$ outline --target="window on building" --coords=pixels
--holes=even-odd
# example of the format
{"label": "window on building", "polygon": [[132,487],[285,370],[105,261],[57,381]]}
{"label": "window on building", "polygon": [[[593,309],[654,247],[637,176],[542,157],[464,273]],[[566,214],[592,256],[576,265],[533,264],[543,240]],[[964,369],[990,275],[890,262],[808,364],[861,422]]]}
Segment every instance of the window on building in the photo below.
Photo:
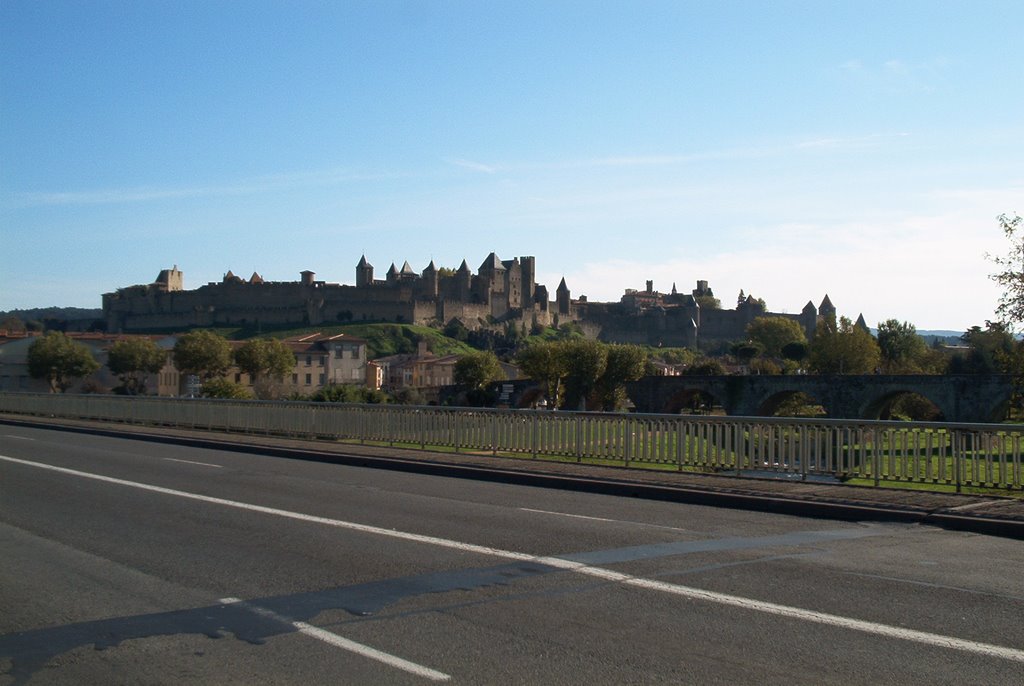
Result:
{"label": "window on building", "polygon": [[322,386],[326,384],[326,374],[320,374],[319,377],[319,384]]}
{"label": "window on building", "polygon": [[293,373],[292,376],[292,384],[297,386],[299,382],[299,378],[297,373]]}
{"label": "window on building", "polygon": [[359,380],[363,377],[362,376],[359,369],[355,369],[351,370],[351,378],[354,380]]}
{"label": "window on building", "polygon": [[311,385],[312,381],[312,375],[310,374],[306,374],[305,377],[305,385]]}
{"label": "window on building", "polygon": [[311,366],[312,364],[312,355],[306,355],[305,360],[305,365],[307,366]]}
{"label": "window on building", "polygon": [[354,359],[358,359],[359,357],[359,347],[354,345],[351,349],[351,358]]}

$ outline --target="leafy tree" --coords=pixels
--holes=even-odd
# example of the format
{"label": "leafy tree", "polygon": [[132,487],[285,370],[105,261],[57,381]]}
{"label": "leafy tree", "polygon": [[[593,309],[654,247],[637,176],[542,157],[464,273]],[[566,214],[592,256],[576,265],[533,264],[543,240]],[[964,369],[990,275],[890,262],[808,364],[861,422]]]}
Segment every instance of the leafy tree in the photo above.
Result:
{"label": "leafy tree", "polygon": [[755,358],[764,353],[765,349],[762,343],[751,341],[744,341],[732,345],[730,351],[734,356],[741,360],[747,365]]}
{"label": "leafy tree", "polygon": [[696,295],[694,298],[700,308],[707,310],[717,310],[721,309],[721,304],[720,300],[712,295]]}
{"label": "leafy tree", "polygon": [[119,378],[123,392],[129,395],[146,394],[146,375],[159,373],[166,361],[166,354],[149,338],[132,338],[115,342],[108,351],[107,365],[111,372]]}
{"label": "leafy tree", "polygon": [[842,317],[834,329],[830,324],[819,326],[810,347],[809,365],[812,370],[822,374],[865,374],[873,372],[878,368],[880,360],[880,351],[877,343],[868,331],[854,324],[846,317]]}
{"label": "leafy tree", "polygon": [[267,338],[258,338],[248,340],[234,352],[234,359],[240,370],[250,376],[257,397],[263,398],[275,395],[275,385],[280,382],[295,368],[296,356],[281,340]]}
{"label": "leafy tree", "polygon": [[352,384],[331,384],[315,391],[309,399],[316,402],[361,403],[378,404],[385,404],[388,399],[386,394],[381,391]]}
{"label": "leafy tree", "polygon": [[764,354],[769,357],[776,358],[782,357],[782,351],[785,346],[792,343],[806,343],[806,336],[802,327],[798,321],[786,317],[770,316],[762,316],[754,319],[746,328],[746,333],[750,340],[763,346]]}
{"label": "leafy tree", "polygon": [[202,384],[202,393],[203,397],[211,398],[230,399],[251,399],[254,397],[252,391],[243,385],[221,377],[209,379]]}
{"label": "leafy tree", "polygon": [[444,335],[457,341],[464,342],[468,340],[469,335],[469,331],[460,320],[456,318],[452,318],[444,328],[443,331]]}
{"label": "leafy tree", "polygon": [[969,346],[966,355],[957,355],[952,358],[947,369],[948,373],[963,374],[1019,373],[1022,369],[1020,362],[1020,346],[1005,323],[987,322],[985,330],[978,326],[972,327],[960,339]]}
{"label": "leafy tree", "polygon": [[613,344],[606,347],[607,358],[604,372],[598,379],[596,384],[599,400],[603,409],[607,411],[619,410],[624,405],[626,398],[625,383],[641,378],[644,374],[647,360],[647,353],[637,345],[623,345]]}
{"label": "leafy tree", "polygon": [[797,363],[801,362],[807,358],[809,354],[809,344],[806,342],[791,342],[782,347],[782,356],[785,360]]}
{"label": "leafy tree", "polygon": [[604,373],[607,365],[607,347],[596,341],[584,339],[573,339],[562,342],[559,351],[565,371],[564,384],[565,388],[564,405],[565,409],[585,409],[587,401],[595,390],[598,381]]}
{"label": "leafy tree", "polygon": [[24,333],[26,330],[26,324],[17,316],[9,313],[0,323],[0,329],[4,330],[10,333]]}
{"label": "leafy tree", "polygon": [[203,383],[224,375],[231,365],[232,359],[230,346],[225,338],[207,330],[196,330],[181,336],[174,345],[173,354],[175,365],[181,373],[198,375]]}
{"label": "leafy tree", "polygon": [[560,344],[547,341],[539,341],[531,343],[520,350],[517,356],[517,364],[526,376],[541,384],[544,388],[546,396],[554,406],[558,408],[561,395],[561,387],[566,371],[563,358],[559,351]]}
{"label": "leafy tree", "polygon": [[557,332],[557,338],[560,340],[581,340],[585,338],[582,329],[578,323],[574,322],[566,322],[559,326]]}
{"label": "leafy tree", "polygon": [[907,322],[900,322],[895,319],[890,319],[878,324],[877,342],[880,350],[883,370],[889,373],[915,373],[920,371],[927,353],[927,346],[924,341],[917,333],[914,325]]}
{"label": "leafy tree", "polygon": [[505,378],[504,372],[496,355],[488,350],[464,355],[456,361],[453,371],[453,379],[456,384],[464,386],[471,390],[484,390],[494,382]]}
{"label": "leafy tree", "polygon": [[775,360],[768,358],[760,358],[752,361],[750,368],[751,373],[759,375],[778,375],[783,373],[783,369]]}
{"label": "leafy tree", "polygon": [[425,405],[427,401],[419,389],[411,388],[399,388],[392,393],[391,397],[394,403],[402,405]]}
{"label": "leafy tree", "polygon": [[698,355],[693,350],[686,348],[669,348],[659,350],[658,354],[663,361],[668,364],[679,365],[692,364]]}
{"label": "leafy tree", "polygon": [[1011,217],[1005,213],[996,218],[1010,245],[1008,253],[1004,256],[987,256],[1001,271],[989,277],[1003,289],[996,312],[1002,321],[1008,323],[1011,328],[1024,322],[1024,235],[1020,232],[1024,219],[1018,215]]}
{"label": "leafy tree", "polygon": [[98,370],[101,366],[93,357],[87,346],[73,340],[61,332],[52,331],[34,340],[28,349],[27,362],[29,375],[34,378],[47,380],[51,391],[64,393],[76,380],[88,376]]}
{"label": "leafy tree", "polygon": [[725,374],[725,370],[721,362],[716,359],[704,357],[697,360],[683,371],[684,375],[691,376],[719,376]]}

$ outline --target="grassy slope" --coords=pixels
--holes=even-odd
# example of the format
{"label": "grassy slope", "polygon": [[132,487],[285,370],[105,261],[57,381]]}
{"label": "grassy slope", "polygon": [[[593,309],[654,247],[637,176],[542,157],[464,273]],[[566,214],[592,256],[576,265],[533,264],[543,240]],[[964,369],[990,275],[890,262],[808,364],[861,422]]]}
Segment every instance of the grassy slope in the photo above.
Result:
{"label": "grassy slope", "polygon": [[231,340],[243,340],[254,337],[267,336],[280,339],[317,333],[325,335],[345,334],[366,340],[368,345],[368,357],[372,359],[393,354],[416,352],[418,340],[426,340],[432,352],[436,355],[459,354],[469,352],[473,350],[470,346],[445,336],[440,332],[430,327],[390,323],[376,323],[372,324],[353,324],[288,328],[258,331],[250,327],[234,327],[213,329]]}

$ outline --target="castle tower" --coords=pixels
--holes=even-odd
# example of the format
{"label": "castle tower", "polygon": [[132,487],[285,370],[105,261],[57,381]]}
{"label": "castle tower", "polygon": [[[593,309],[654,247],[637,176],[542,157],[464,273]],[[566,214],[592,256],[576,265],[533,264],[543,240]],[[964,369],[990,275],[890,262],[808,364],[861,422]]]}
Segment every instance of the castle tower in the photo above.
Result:
{"label": "castle tower", "polygon": [[386,275],[386,279],[389,284],[392,284],[398,282],[399,272],[397,268],[393,262],[392,262],[388,271]]}
{"label": "castle tower", "polygon": [[363,255],[356,267],[356,287],[369,286],[373,284],[373,266],[366,260],[365,255]]}
{"label": "castle tower", "polygon": [[827,293],[819,306],[818,311],[820,319],[828,323],[831,327],[835,328],[836,322],[836,309],[832,303]]}
{"label": "castle tower", "polygon": [[179,270],[175,264],[172,269],[165,269],[161,271],[153,285],[155,286],[158,291],[166,292],[183,291],[183,273]]}
{"label": "castle tower", "polygon": [[571,307],[571,295],[563,276],[556,290],[556,297],[558,314],[563,315],[569,315]]}
{"label": "castle tower", "polygon": [[482,281],[488,284],[487,289],[493,293],[504,291],[505,276],[506,268],[494,252],[491,252],[478,269],[478,275]]}
{"label": "castle tower", "polygon": [[408,261],[405,261],[401,270],[398,275],[401,281],[410,281],[418,279],[418,275],[412,268]]}
{"label": "castle tower", "polygon": [[439,278],[438,271],[432,259],[427,267],[423,270],[422,274],[423,292],[426,296],[434,298],[438,297],[439,293]]}
{"label": "castle tower", "polygon": [[818,312],[812,301],[808,301],[801,312],[800,318],[800,322],[804,329],[808,342],[813,339],[817,326]]}
{"label": "castle tower", "polygon": [[302,285],[307,286],[314,286],[315,272],[307,270],[304,271],[300,272],[300,278]]}
{"label": "castle tower", "polygon": [[455,275],[457,296],[460,301],[465,302],[469,302],[472,290],[472,274],[465,259],[464,259],[461,264]]}
{"label": "castle tower", "polygon": [[505,292],[505,303],[506,309],[513,309],[523,307],[522,288],[522,268],[517,257],[513,259],[501,262],[505,268],[504,290]]}
{"label": "castle tower", "polygon": [[531,256],[522,256],[519,258],[521,267],[521,279],[522,301],[523,307],[529,307],[534,301],[536,290],[536,276],[535,257]]}

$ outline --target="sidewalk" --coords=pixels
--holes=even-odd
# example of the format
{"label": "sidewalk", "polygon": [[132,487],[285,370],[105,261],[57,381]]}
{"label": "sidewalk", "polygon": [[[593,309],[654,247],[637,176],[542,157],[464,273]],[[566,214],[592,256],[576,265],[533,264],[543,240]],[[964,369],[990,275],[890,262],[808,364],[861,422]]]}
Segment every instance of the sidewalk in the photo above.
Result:
{"label": "sidewalk", "polygon": [[652,499],[854,521],[901,521],[1024,539],[1024,498],[930,492],[919,490],[863,487],[778,479],[760,479],[704,474],[665,472],[492,456],[488,454],[444,453],[347,443],[183,430],[167,428],[15,416],[0,414],[0,423],[30,425],[220,449],[233,450],[359,466]]}

